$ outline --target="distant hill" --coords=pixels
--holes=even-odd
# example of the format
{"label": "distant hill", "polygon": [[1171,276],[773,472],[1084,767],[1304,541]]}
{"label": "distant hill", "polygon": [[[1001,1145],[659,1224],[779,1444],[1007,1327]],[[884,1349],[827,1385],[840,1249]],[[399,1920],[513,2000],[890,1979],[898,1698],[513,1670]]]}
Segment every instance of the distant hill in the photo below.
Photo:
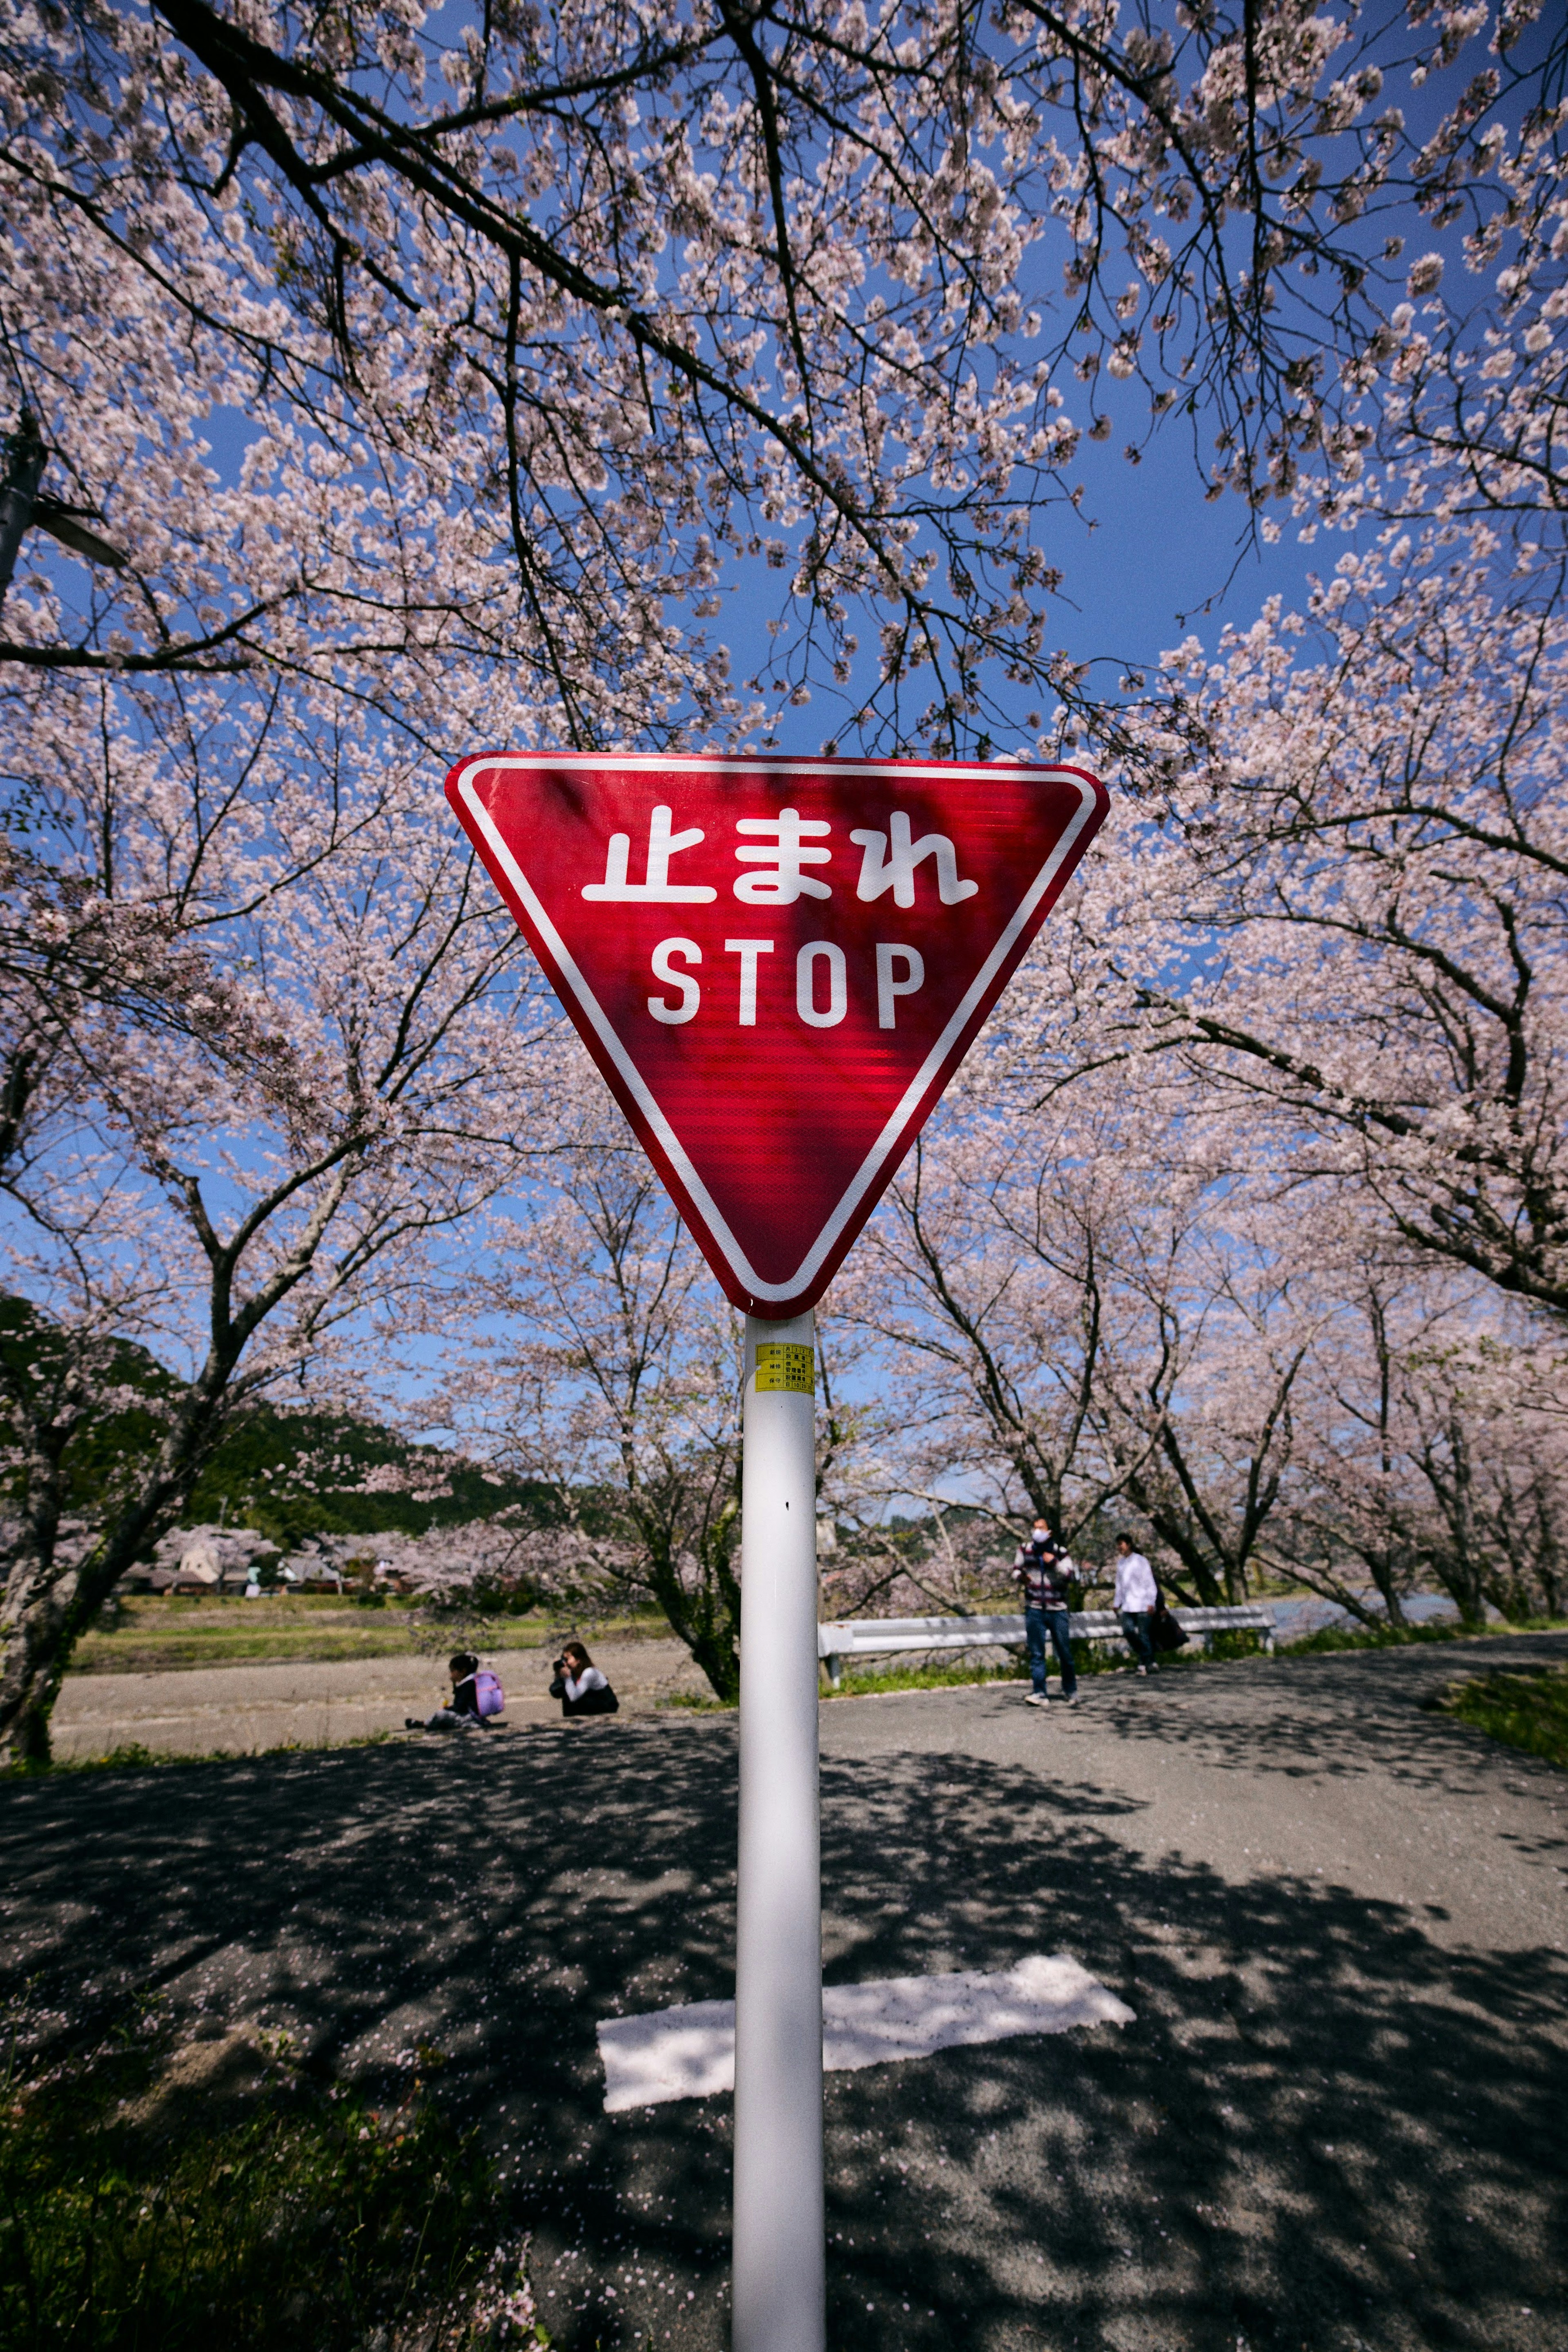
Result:
{"label": "distant hill", "polygon": [[[182,1517],[193,1523],[224,1520],[252,1526],[285,1547],[314,1535],[371,1533],[394,1528],[413,1535],[487,1517],[518,1504],[541,1526],[559,1516],[548,1487],[480,1466],[453,1451],[411,1445],[385,1426],[344,1413],[280,1411],[263,1402],[235,1420],[198,1482]],[[364,1489],[364,1482],[379,1471],[395,1474]]]}
{"label": "distant hill", "polygon": [[[263,1402],[236,1414],[201,1475],[181,1515],[183,1523],[249,1525],[286,1549],[312,1536],[400,1530],[413,1535],[491,1516],[508,1506],[520,1506],[537,1525],[549,1524],[559,1514],[548,1487],[490,1470],[453,1451],[412,1444],[384,1425],[344,1412],[290,1410]],[[182,1384],[147,1349],[126,1339],[116,1343],[111,1376],[125,1389],[147,1397],[82,1429],[66,1450],[67,1512],[90,1520],[101,1511],[132,1459],[156,1446],[162,1429],[158,1404],[173,1401]],[[0,1297],[0,1364],[8,1381],[47,1381],[60,1348],[53,1326],[26,1301]],[[19,1492],[20,1471],[0,1479],[0,1492]],[[8,1416],[0,1402],[0,1444],[9,1439]]]}

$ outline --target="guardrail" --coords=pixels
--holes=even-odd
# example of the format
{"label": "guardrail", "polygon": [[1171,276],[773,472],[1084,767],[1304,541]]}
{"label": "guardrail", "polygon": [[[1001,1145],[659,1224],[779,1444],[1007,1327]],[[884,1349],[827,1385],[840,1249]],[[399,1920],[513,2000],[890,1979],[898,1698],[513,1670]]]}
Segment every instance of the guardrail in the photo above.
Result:
{"label": "guardrail", "polygon": [[[1026,1636],[1022,1612],[1013,1614],[852,1621],[818,1626],[818,1654],[826,1664],[831,1685],[840,1685],[844,1659],[912,1652],[956,1651],[992,1646],[1021,1646]],[[1271,1612],[1260,1605],[1208,1608],[1175,1607],[1169,1612],[1189,1635],[1198,1637],[1208,1650],[1217,1633],[1246,1630],[1261,1632],[1269,1655],[1275,1654],[1275,1626]],[[1112,1609],[1072,1612],[1070,1618],[1071,1637],[1098,1643],[1124,1642],[1119,1616]]]}

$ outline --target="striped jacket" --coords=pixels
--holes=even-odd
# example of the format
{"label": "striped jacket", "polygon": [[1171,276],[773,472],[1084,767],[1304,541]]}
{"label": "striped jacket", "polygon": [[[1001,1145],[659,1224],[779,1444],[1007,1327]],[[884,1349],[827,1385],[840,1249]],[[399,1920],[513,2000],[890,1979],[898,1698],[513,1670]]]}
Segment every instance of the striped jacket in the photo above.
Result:
{"label": "striped jacket", "polygon": [[1054,1538],[1033,1538],[1019,1546],[1012,1572],[1022,1583],[1026,1609],[1063,1610],[1070,1607],[1069,1581],[1073,1567],[1070,1557]]}

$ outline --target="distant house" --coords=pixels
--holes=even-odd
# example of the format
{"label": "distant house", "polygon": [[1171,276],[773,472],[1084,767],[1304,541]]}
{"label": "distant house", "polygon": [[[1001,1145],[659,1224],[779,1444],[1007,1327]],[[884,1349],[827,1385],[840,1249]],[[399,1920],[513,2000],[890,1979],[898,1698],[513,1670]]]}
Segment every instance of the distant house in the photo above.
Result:
{"label": "distant house", "polygon": [[242,1591],[263,1559],[276,1558],[276,1548],[256,1528],[208,1526],[171,1529],[157,1542],[152,1565],[141,1564],[120,1581],[121,1591],[203,1593]]}
{"label": "distant house", "polygon": [[290,1554],[283,1565],[282,1573],[289,1583],[305,1591],[328,1590],[341,1592],[343,1586],[342,1566],[333,1551],[319,1544],[308,1543]]}
{"label": "distant house", "polygon": [[193,1536],[179,1553],[176,1574],[177,1586],[193,1583],[204,1588],[216,1588],[223,1580],[224,1566],[216,1542],[204,1532]]}

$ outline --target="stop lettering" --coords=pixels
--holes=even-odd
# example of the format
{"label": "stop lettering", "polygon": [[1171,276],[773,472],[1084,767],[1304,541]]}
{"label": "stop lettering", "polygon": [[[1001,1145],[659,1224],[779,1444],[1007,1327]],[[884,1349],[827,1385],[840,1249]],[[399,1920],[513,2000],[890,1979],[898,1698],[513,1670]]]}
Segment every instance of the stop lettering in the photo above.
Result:
{"label": "stop lettering", "polygon": [[488,754],[462,761],[446,780],[449,799],[733,1304],[767,1318],[793,1317],[820,1297],[1102,822],[1108,800],[1097,780],[1073,768],[753,758]]}

